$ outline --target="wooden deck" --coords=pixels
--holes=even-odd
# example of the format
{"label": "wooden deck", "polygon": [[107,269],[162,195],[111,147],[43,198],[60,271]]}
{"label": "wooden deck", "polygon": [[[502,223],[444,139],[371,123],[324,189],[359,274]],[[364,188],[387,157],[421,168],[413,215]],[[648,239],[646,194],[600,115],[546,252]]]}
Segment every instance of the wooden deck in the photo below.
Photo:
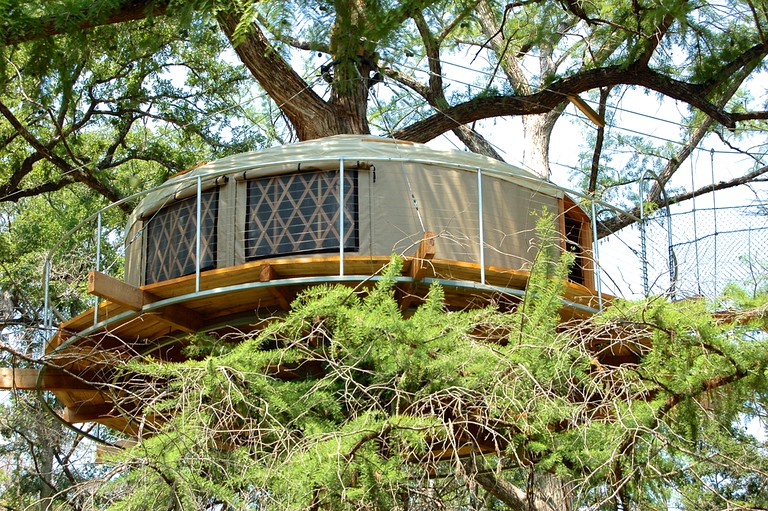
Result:
{"label": "wooden deck", "polygon": [[[61,417],[68,422],[98,422],[132,435],[138,434],[142,425],[134,422],[130,410],[119,410],[113,405],[121,384],[120,366],[133,357],[148,353],[161,360],[182,361],[180,339],[187,333],[201,331],[225,332],[232,329],[251,332],[266,320],[287,310],[297,293],[310,286],[325,282],[336,282],[362,290],[376,282],[390,258],[349,255],[344,258],[342,276],[339,255],[310,257],[295,257],[265,260],[200,273],[199,282],[195,274],[141,287],[134,287],[98,272],[90,272],[88,280],[88,291],[102,299],[96,314],[92,309],[62,324],[47,346],[47,356],[52,364],[35,375],[18,372],[10,383],[18,388],[40,388],[52,391],[64,407]],[[434,249],[426,238],[415,255],[406,260],[398,285],[397,297],[404,310],[417,306],[434,281],[443,284],[447,306],[456,309],[483,306],[495,301],[501,308],[514,307],[522,295],[529,277],[526,271],[485,267],[485,284],[480,284],[481,268],[476,264],[435,258]],[[564,297],[563,320],[588,317],[597,309],[599,301],[596,293],[578,284],[568,283]]]}

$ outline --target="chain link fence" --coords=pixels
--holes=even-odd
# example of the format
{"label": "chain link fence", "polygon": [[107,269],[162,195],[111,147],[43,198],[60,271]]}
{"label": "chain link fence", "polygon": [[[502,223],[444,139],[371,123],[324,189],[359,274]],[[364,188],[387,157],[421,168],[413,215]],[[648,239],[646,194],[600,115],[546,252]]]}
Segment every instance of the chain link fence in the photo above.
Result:
{"label": "chain link fence", "polygon": [[[765,290],[768,283],[768,210],[763,206],[756,206],[707,208],[671,213],[669,223],[665,209],[659,210],[645,222],[646,244],[646,259],[643,265],[639,228],[633,242],[622,241],[639,259],[643,276],[650,294],[668,293],[676,299],[698,296],[713,298],[719,296],[728,285],[739,285],[751,295]],[[637,294],[637,281],[630,294]],[[671,239],[668,231],[671,224]]]}

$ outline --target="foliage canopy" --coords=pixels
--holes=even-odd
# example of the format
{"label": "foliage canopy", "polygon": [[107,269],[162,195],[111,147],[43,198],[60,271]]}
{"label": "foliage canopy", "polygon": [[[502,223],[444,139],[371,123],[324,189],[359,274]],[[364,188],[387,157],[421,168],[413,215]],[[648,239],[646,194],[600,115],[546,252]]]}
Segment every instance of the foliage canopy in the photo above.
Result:
{"label": "foliage canopy", "polygon": [[[395,298],[395,279],[400,269],[396,258],[366,294],[343,286],[321,286],[298,296],[285,318],[277,318],[257,335],[234,344],[200,339],[189,344],[196,360],[175,364],[146,361],[130,363],[127,369],[142,374],[147,385],[136,391],[147,404],[143,414],[162,424],[159,433],[114,458],[114,474],[87,501],[90,506],[114,509],[168,508],[351,509],[419,509],[472,508],[529,510],[572,509],[664,509],[678,505],[688,509],[758,508],[766,504],[765,482],[768,469],[763,440],[744,425],[764,417],[768,342],[756,327],[765,327],[764,317],[754,314],[742,324],[715,320],[704,301],[620,303],[578,327],[558,327],[559,293],[567,263],[541,259],[523,302],[511,313],[494,306],[479,310],[451,311],[445,307],[439,285],[411,315],[402,313]],[[636,363],[608,363],[606,356],[623,348],[638,354]]]}

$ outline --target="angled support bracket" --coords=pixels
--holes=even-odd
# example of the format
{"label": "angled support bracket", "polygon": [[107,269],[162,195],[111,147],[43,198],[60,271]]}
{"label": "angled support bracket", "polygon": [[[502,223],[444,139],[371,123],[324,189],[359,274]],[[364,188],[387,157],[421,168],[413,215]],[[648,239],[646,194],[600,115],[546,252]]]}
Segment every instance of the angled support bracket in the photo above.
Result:
{"label": "angled support bracket", "polygon": [[[141,311],[145,305],[160,301],[161,298],[151,293],[99,272],[93,270],[88,272],[88,292],[134,311]],[[202,321],[198,313],[182,305],[174,304],[162,308],[156,318],[177,328],[187,333],[197,332],[202,326]]]}
{"label": "angled support bracket", "polygon": [[[426,231],[417,248],[415,255],[407,260],[403,269],[404,273],[415,281],[419,281],[423,279],[428,271],[430,262],[434,257],[436,253],[436,234],[430,231]],[[402,310],[407,310],[415,297],[414,293],[416,286],[413,282],[399,286],[400,306]]]}
{"label": "angled support bracket", "polygon": [[[282,310],[290,310],[290,301],[284,292],[280,289],[271,285],[268,289],[270,293],[277,302]],[[269,282],[280,277],[270,264],[265,264],[260,267],[259,278],[260,282]]]}

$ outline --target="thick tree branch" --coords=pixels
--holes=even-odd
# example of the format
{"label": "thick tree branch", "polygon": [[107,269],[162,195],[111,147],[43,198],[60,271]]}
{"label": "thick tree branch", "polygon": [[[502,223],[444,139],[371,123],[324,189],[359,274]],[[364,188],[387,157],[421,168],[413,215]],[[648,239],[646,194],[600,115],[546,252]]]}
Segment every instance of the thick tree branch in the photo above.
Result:
{"label": "thick tree branch", "polygon": [[480,97],[444,110],[397,132],[396,138],[418,142],[426,142],[459,125],[487,118],[503,116],[541,114],[549,112],[566,100],[568,95],[573,95],[597,88],[623,84],[641,86],[689,104],[703,111],[725,126],[731,128],[736,126],[732,116],[705,99],[703,86],[684,82],[670,78],[641,65],[635,65],[627,69],[620,66],[613,66],[585,71],[574,76],[561,79],[540,92],[525,96],[504,96]]}
{"label": "thick tree branch", "polygon": [[[590,177],[587,190],[587,193],[594,196],[596,190],[601,158],[604,142],[605,130],[605,126],[598,126],[594,147],[590,171]],[[608,97],[610,93],[610,88],[605,87],[600,89],[599,108],[598,115],[604,119],[606,114]]]}
{"label": "thick tree branch", "polygon": [[[253,76],[286,115],[296,130],[300,140],[306,140],[334,134],[328,127],[335,124],[332,108],[312,90],[309,84],[286,62],[269,42],[260,28],[252,23],[248,37],[238,44],[232,43],[234,48],[240,59]],[[230,41],[234,41],[235,31],[240,20],[234,13],[220,12],[217,18],[220,26]]]}
{"label": "thick tree branch", "polygon": [[6,183],[0,186],[0,200],[14,200],[7,197],[16,192],[22,180],[33,170],[35,163],[43,159],[43,156],[39,153],[33,153],[24,159],[18,169],[15,170]]}
{"label": "thick tree branch", "polygon": [[535,494],[531,494],[510,482],[502,477],[497,476],[495,472],[487,470],[482,470],[478,465],[475,455],[470,455],[464,463],[468,476],[478,483],[490,494],[501,501],[513,511],[553,511],[553,507],[547,503],[547,501]]}
{"label": "thick tree branch", "polygon": [[667,13],[660,24],[655,28],[654,34],[647,38],[645,42],[647,46],[640,61],[646,65],[649,63],[659,45],[664,37],[668,32],[675,20],[674,15]]}
{"label": "thick tree branch", "polygon": [[[0,100],[0,113],[20,134],[34,150],[65,173],[62,177],[54,186],[61,184],[67,184],[66,181],[70,176],[76,180],[82,182],[102,195],[112,202],[117,202],[122,198],[119,193],[113,190],[108,186],[97,179],[86,170],[71,165],[53,152],[50,148],[42,143],[30,132],[26,128],[15,116],[11,110]],[[130,212],[130,205],[125,204],[121,207],[127,212]],[[38,189],[47,185],[41,185]]]}
{"label": "thick tree branch", "polygon": [[[440,39],[435,37],[431,32],[427,23],[421,13],[415,13],[413,18],[425,47],[430,72],[427,86],[412,77],[401,73],[393,68],[387,68],[385,74],[422,96],[427,102],[438,110],[446,109],[449,104],[445,96],[443,84],[442,69],[440,55]],[[471,128],[465,125],[460,125],[451,130],[467,148],[476,153],[481,154],[503,161],[501,156],[485,138]]]}
{"label": "thick tree branch", "polygon": [[740,122],[754,120],[768,120],[768,111],[755,111],[751,112],[731,113],[730,115],[734,122]]}
{"label": "thick tree branch", "polygon": [[[516,92],[527,95],[531,93],[531,89],[525,74],[516,56],[517,48],[510,49],[509,46],[513,39],[505,39],[502,32],[504,26],[498,24],[494,15],[493,9],[489,4],[487,0],[481,0],[477,6],[477,14],[481,22],[482,28],[484,33],[495,52],[499,57],[499,62],[510,83]],[[506,7],[504,15],[505,20],[509,6]]]}
{"label": "thick tree branch", "polygon": [[525,492],[516,486],[492,473],[484,472],[486,473],[479,473],[474,476],[475,480],[489,493],[501,501],[513,511],[532,511],[528,505]]}
{"label": "thick tree branch", "polygon": [[27,25],[20,30],[11,31],[6,25],[0,28],[1,37],[0,42],[5,45],[15,45],[78,30],[84,30],[101,26],[143,19],[149,16],[161,16],[165,14],[168,4],[168,0],[124,0],[105,15],[101,2],[94,2],[77,15],[71,14],[60,14],[47,16],[42,18],[18,19],[14,20],[14,25]]}
{"label": "thick tree branch", "polygon": [[712,79],[708,80],[703,86],[704,94],[709,94],[722,85],[731,81],[734,76],[738,76],[742,74],[744,69],[755,69],[768,53],[768,47],[760,43],[754,45],[739,55],[732,61],[728,62],[720,69],[712,75]]}
{"label": "thick tree branch", "polygon": [[36,196],[42,194],[56,191],[76,182],[73,176],[66,175],[57,180],[26,188],[10,188],[6,186],[0,187],[0,202],[5,201],[17,202],[23,198]]}
{"label": "thick tree branch", "polygon": [[429,73],[428,84],[428,97],[433,100],[438,100],[444,97],[443,93],[444,89],[443,85],[442,68],[438,42],[431,32],[429,27],[421,12],[417,12],[412,16],[424,44],[425,51],[428,62]]}
{"label": "thick tree branch", "polygon": [[[658,181],[654,181],[645,201],[661,206],[664,202],[662,198],[662,188],[680,168],[707,134],[714,123],[714,118],[705,115],[703,119],[692,132],[687,141],[658,174]],[[755,59],[745,61],[744,67],[739,68],[736,74],[732,76],[727,88],[719,94],[718,98],[713,104],[719,108],[723,108],[738,90],[740,86],[753,70],[757,63]],[[716,186],[720,189],[742,185],[766,172],[763,168],[757,170],[742,177]],[[670,204],[682,202],[698,195],[713,190],[711,185],[692,192],[678,195],[670,200]],[[622,228],[632,223],[628,218],[624,217],[622,221],[616,224],[617,230]],[[636,208],[637,214],[639,214],[639,208]],[[619,220],[616,216],[613,221]]]}

